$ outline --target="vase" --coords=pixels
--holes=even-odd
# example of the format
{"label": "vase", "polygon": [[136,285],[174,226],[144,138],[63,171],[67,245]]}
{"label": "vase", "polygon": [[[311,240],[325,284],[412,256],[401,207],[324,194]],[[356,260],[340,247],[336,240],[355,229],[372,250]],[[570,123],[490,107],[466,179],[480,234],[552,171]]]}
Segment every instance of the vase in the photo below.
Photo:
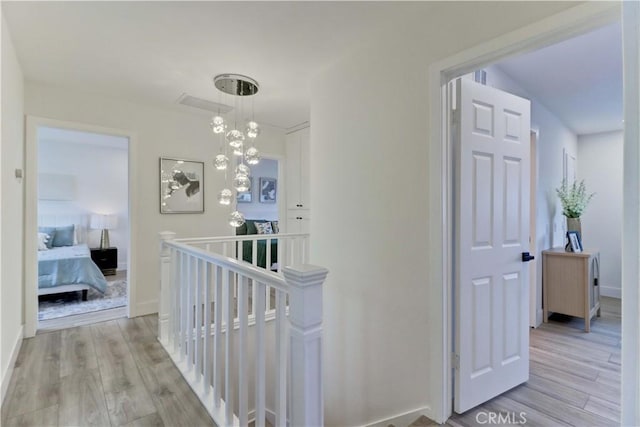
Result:
{"label": "vase", "polygon": [[567,216],[567,231],[577,231],[581,239],[582,239],[581,227],[581,223],[580,218],[568,218]]}

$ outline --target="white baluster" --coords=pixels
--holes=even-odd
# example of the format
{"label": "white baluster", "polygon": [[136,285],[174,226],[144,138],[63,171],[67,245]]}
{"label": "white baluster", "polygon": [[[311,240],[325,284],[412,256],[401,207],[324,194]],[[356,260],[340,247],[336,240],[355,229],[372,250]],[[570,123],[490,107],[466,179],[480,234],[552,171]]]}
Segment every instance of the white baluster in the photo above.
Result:
{"label": "white baluster", "polygon": [[291,376],[292,391],[291,426],[299,426],[314,427],[323,425],[322,346],[322,285],[329,270],[306,264],[284,268],[284,277],[290,288],[289,304]]}
{"label": "white baluster", "polygon": [[239,274],[238,279],[239,279],[238,306],[239,334],[238,353],[238,392],[239,402],[238,400],[240,426],[244,426],[248,424],[248,333],[248,299],[249,295],[248,288],[248,278]]}
{"label": "white baluster", "polygon": [[267,271],[271,271],[271,264],[272,266],[271,259],[271,250],[272,240],[273,239],[269,238],[266,241],[266,249],[265,264],[265,268]]}
{"label": "white baluster", "polygon": [[255,335],[256,339],[255,348],[256,367],[255,394],[255,427],[265,427],[266,402],[266,358],[265,335],[265,314],[266,306],[265,301],[267,289],[264,283],[254,282],[253,286],[256,288],[254,310],[255,318]]}
{"label": "white baluster", "polygon": [[171,306],[172,274],[172,265],[171,252],[169,247],[166,243],[170,242],[175,239],[176,233],[168,231],[159,233],[160,239],[160,300],[158,318],[158,337],[162,343],[167,344],[169,339],[169,335]]}
{"label": "white baluster", "polygon": [[288,239],[279,239],[278,243],[277,248],[278,274],[282,274],[282,270],[283,268],[286,264],[285,260],[286,240]]}
{"label": "white baluster", "polygon": [[204,323],[204,361],[203,377],[204,375],[203,388],[205,394],[209,394],[212,383],[211,378],[211,368],[212,356],[211,352],[212,348],[211,325],[211,303],[212,287],[215,279],[214,278],[215,273],[213,264],[205,261],[204,270],[204,276],[205,280],[204,285]]}
{"label": "white baluster", "polygon": [[187,289],[187,299],[188,303],[187,312],[187,336],[188,340],[187,347],[187,364],[190,371],[193,369],[194,355],[194,297],[196,274],[196,269],[195,265],[196,261],[195,257],[189,255],[188,267],[189,277]]}
{"label": "white baluster", "polygon": [[233,385],[233,379],[231,367],[233,360],[233,344],[234,322],[234,275],[230,270],[225,273],[225,293],[226,298],[225,302],[226,324],[225,339],[226,337],[225,348],[225,362],[224,366],[225,372],[225,394],[226,424],[229,425],[233,423],[233,402],[234,398]]}
{"label": "white baluster", "polygon": [[216,407],[220,407],[223,375],[222,370],[223,366],[222,339],[222,330],[223,308],[224,304],[223,299],[223,290],[225,286],[223,282],[223,276],[228,278],[228,273],[221,267],[216,267],[215,295],[214,310],[214,349],[213,353],[214,361],[213,365],[214,383],[214,402]]}
{"label": "white baluster", "polygon": [[251,242],[252,248],[252,259],[251,263],[255,266],[259,265],[258,264],[258,241],[259,240],[255,239]]}
{"label": "white baluster", "polygon": [[195,300],[194,298],[195,306],[195,316],[194,339],[195,350],[194,348],[195,364],[196,382],[200,381],[202,374],[202,358],[203,354],[202,343],[202,329],[203,285],[204,277],[202,273],[203,267],[203,261],[197,258],[196,263],[196,267]]}
{"label": "white baluster", "polygon": [[183,267],[182,271],[181,294],[181,338],[180,345],[181,343],[180,361],[184,361],[187,354],[188,338],[188,286],[190,278],[189,263],[189,258],[186,253],[182,253],[182,263]]}
{"label": "white baluster", "polygon": [[275,366],[276,378],[275,415],[276,416],[275,423],[275,427],[286,427],[287,423],[287,382],[288,334],[288,325],[286,321],[286,293],[276,288],[275,304],[276,304],[275,320],[276,348]]}

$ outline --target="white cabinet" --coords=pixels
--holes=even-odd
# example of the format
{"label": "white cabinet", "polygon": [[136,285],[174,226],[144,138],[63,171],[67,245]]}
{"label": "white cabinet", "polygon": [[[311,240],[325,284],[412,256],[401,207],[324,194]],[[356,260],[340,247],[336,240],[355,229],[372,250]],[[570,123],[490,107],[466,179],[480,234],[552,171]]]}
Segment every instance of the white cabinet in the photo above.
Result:
{"label": "white cabinet", "polygon": [[310,209],[309,191],[309,161],[310,151],[309,128],[305,128],[287,135],[286,142],[286,184],[287,209]]}
{"label": "white cabinet", "polygon": [[287,233],[309,233],[310,229],[310,200],[309,196],[310,190],[309,175],[310,153],[310,136],[309,128],[305,128],[287,135],[286,142],[286,189],[287,211]]}
{"label": "white cabinet", "polygon": [[287,233],[303,233],[308,234],[310,231],[310,219],[309,212],[304,210],[289,210],[287,217]]}

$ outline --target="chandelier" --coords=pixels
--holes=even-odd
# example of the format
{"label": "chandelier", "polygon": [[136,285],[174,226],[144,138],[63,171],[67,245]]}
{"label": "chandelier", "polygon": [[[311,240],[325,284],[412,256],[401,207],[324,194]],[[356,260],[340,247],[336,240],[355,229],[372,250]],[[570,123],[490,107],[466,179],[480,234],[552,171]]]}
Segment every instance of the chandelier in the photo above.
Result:
{"label": "chandelier", "polygon": [[[253,119],[253,105],[252,103],[251,119],[245,122],[243,98],[255,95],[259,88],[258,82],[249,77],[237,74],[222,74],[214,77],[213,81],[216,88],[222,92],[234,97],[233,121],[218,114],[212,118],[210,125],[213,133],[219,140],[219,153],[215,156],[213,163],[216,170],[224,172],[225,182],[224,188],[219,192],[217,198],[220,205],[226,206],[233,205],[233,209],[228,218],[230,226],[239,227],[245,223],[244,215],[237,208],[237,193],[251,191],[251,171],[250,166],[257,165],[260,161],[260,154],[257,148],[257,138],[260,133],[260,127]],[[229,170],[236,164],[231,182],[229,182]],[[232,163],[229,158],[235,159]]]}

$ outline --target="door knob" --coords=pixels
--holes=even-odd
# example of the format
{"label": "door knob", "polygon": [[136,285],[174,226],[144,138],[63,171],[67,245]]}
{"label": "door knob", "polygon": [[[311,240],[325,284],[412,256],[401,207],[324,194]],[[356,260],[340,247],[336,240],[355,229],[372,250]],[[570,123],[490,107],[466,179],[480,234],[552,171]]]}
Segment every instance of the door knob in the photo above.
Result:
{"label": "door knob", "polygon": [[528,262],[535,259],[535,256],[529,254],[531,253],[527,252],[522,252],[522,262]]}

